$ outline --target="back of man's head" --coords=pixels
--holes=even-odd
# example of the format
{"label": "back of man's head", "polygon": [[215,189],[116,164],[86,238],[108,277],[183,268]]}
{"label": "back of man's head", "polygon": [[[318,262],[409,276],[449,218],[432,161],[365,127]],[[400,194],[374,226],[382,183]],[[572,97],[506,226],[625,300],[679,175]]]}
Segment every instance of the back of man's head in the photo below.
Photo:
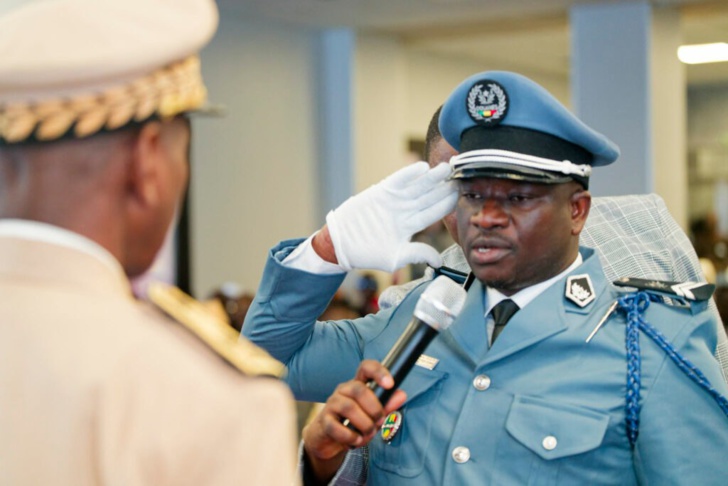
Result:
{"label": "back of man's head", "polygon": [[153,117],[163,118],[200,108],[206,100],[206,91],[201,79],[198,52],[211,38],[217,26],[217,11],[213,0],[30,0],[0,14],[0,52],[4,52],[0,72],[0,142],[10,144],[32,141],[49,141],[65,137],[82,138],[103,131],[112,131],[133,123],[141,123]]}
{"label": "back of man's head", "polygon": [[435,112],[429,122],[427,129],[423,156],[425,161],[430,162],[431,154],[433,146],[442,138],[439,128],[439,119],[442,108],[442,104]]}
{"label": "back of man's head", "polygon": [[0,212],[0,218],[19,218],[44,222],[77,232],[101,244],[121,261],[130,275],[143,271],[159,248],[165,233],[186,183],[189,123],[180,116],[205,108],[207,90],[202,81],[198,53],[216,31],[218,16],[214,0],[32,0],[0,11],[0,51],[5,52],[0,68]]}

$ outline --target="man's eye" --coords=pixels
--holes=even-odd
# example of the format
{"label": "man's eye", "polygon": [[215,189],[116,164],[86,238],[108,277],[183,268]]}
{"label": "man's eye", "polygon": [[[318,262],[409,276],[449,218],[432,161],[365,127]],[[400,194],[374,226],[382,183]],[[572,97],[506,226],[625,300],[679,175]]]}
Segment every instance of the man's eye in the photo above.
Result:
{"label": "man's eye", "polygon": [[518,203],[523,202],[528,200],[530,198],[526,195],[520,194],[511,194],[513,195],[509,195],[509,200],[512,202]]}
{"label": "man's eye", "polygon": [[467,200],[478,200],[482,198],[479,194],[470,192],[463,192],[462,194],[461,192],[461,197]]}

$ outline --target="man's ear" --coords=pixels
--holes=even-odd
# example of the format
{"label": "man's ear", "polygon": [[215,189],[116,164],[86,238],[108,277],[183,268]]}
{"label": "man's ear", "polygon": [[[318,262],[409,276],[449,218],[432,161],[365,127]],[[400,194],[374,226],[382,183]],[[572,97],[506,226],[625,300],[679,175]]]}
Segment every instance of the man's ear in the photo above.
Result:
{"label": "man's ear", "polygon": [[570,205],[572,225],[572,235],[579,235],[581,232],[585,224],[590,211],[591,201],[591,196],[588,191],[580,188],[580,189],[571,194]]}
{"label": "man's ear", "polygon": [[144,207],[153,206],[159,202],[160,197],[161,172],[160,174],[161,160],[165,153],[161,138],[162,127],[160,121],[145,122],[134,139],[127,175],[127,191],[134,204]]}

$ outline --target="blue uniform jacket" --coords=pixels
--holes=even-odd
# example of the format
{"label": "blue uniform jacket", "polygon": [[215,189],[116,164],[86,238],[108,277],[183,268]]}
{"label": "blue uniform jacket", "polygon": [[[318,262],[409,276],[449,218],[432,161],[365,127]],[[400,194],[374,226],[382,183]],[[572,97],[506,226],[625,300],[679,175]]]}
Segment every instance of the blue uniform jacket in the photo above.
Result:
{"label": "blue uniform jacket", "polygon": [[[625,425],[626,357],[624,316],[614,314],[589,343],[584,342],[611,304],[624,293],[607,282],[593,249],[581,248],[584,263],[569,275],[589,274],[597,297],[583,309],[565,298],[565,279],[554,284],[513,317],[490,350],[485,329],[483,286],[477,281],[470,288],[464,308],[450,328],[437,336],[424,353],[440,361],[432,370],[416,366],[400,386],[409,396],[402,410],[403,426],[390,444],[377,437],[370,443],[369,484],[612,485],[653,484],[728,485],[728,420],[712,397],[684,374],[651,339],[642,334],[641,408],[639,435],[633,451],[628,442]],[[397,307],[353,321],[316,322],[344,277],[315,275],[281,266],[280,262],[300,241],[285,241],[272,250],[258,294],[248,313],[243,333],[289,366],[287,381],[298,399],[324,402],[338,384],[353,377],[361,359],[382,359],[410,321],[417,301],[428,282],[413,290]],[[716,322],[704,302],[683,308],[652,302],[645,316],[685,357],[702,370],[715,388],[726,396],[726,387],[713,354],[716,344]]]}

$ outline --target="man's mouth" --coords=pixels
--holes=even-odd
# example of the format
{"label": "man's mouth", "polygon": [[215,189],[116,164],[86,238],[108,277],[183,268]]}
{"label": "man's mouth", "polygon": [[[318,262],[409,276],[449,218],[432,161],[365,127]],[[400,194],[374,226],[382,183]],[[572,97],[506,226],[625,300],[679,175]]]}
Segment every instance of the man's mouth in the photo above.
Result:
{"label": "man's mouth", "polygon": [[483,265],[496,263],[500,261],[510,254],[511,250],[510,246],[503,242],[497,241],[477,241],[471,247],[471,257],[474,263]]}

